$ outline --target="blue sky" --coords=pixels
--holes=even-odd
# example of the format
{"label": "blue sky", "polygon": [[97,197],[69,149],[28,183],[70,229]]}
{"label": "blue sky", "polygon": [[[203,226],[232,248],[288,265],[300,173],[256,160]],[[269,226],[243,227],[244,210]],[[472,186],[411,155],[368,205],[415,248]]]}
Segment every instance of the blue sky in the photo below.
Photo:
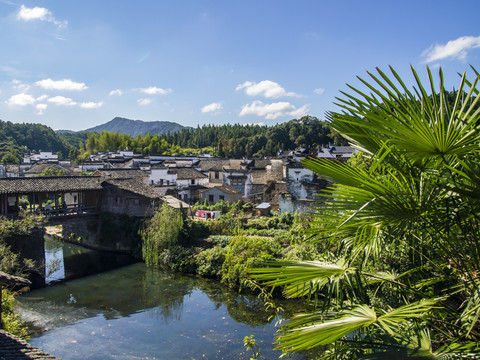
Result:
{"label": "blue sky", "polygon": [[293,1],[271,0],[215,1],[203,0],[179,1],[69,0],[31,1],[0,0],[0,120],[15,122],[41,123],[56,129],[80,130],[104,123],[117,116],[148,121],[172,121],[188,126],[231,123],[259,123],[272,125],[309,114],[324,120],[326,111],[335,110],[334,98],[347,88],[346,84],[359,85],[356,75],[362,76],[378,67],[386,71],[391,64],[412,86],[411,64],[423,75],[427,64],[436,72],[440,65],[446,76],[448,89],[459,84],[458,71],[472,75],[469,65],[480,67],[480,29],[478,25],[479,1],[346,1]]}

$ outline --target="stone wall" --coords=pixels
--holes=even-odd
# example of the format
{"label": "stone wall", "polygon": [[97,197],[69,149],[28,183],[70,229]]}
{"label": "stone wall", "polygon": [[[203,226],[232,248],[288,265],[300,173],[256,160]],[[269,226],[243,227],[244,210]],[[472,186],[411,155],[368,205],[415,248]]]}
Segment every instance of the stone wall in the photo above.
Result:
{"label": "stone wall", "polygon": [[62,233],[63,238],[67,241],[74,242],[86,247],[99,250],[114,251],[128,253],[137,256],[141,255],[141,240],[138,231],[143,221],[142,219],[109,213],[103,213],[99,216],[90,216],[68,219],[61,222],[63,228]]}

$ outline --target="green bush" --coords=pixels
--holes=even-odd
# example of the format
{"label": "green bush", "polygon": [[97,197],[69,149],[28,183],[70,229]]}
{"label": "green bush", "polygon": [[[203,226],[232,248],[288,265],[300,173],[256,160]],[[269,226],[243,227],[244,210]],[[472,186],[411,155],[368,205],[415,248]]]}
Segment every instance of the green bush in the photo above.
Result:
{"label": "green bush", "polygon": [[232,236],[224,235],[210,235],[205,241],[208,247],[212,247],[217,246],[224,247],[228,246],[232,238]]}
{"label": "green bush", "polygon": [[169,249],[177,244],[180,238],[183,227],[183,218],[181,212],[171,207],[167,203],[163,203],[161,207],[156,211],[153,217],[145,222],[143,228],[139,231],[142,239],[142,257],[146,264],[150,266],[158,266],[162,264],[159,257],[163,250]]}
{"label": "green bush", "polygon": [[249,237],[243,236],[239,236],[232,239],[227,249],[228,249],[222,269],[222,282],[234,287],[238,286],[242,289],[244,280],[246,280],[248,276],[246,272],[248,268],[253,267],[260,266],[264,261],[273,259],[279,255],[281,251],[281,246],[274,240],[263,238]]}
{"label": "green bush", "polygon": [[197,272],[200,275],[206,277],[211,277],[222,278],[222,267],[226,256],[228,252],[228,248],[220,246],[216,246],[205,250],[198,254],[196,258]]}
{"label": "green bush", "polygon": [[29,340],[28,329],[23,322],[19,320],[19,316],[14,313],[13,311],[15,303],[15,299],[14,294],[6,290],[2,290],[2,321],[3,329],[12,334],[21,337],[22,339]]}
{"label": "green bush", "polygon": [[196,273],[197,267],[195,258],[200,249],[194,248],[187,248],[177,245],[166,249],[164,249],[159,256],[158,261],[159,259],[158,266],[163,267],[175,272],[190,273]]}

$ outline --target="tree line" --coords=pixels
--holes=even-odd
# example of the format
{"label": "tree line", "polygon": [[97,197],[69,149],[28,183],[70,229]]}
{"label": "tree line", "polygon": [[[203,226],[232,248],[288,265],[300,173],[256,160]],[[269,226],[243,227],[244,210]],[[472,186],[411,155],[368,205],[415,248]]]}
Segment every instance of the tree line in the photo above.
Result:
{"label": "tree line", "polygon": [[57,133],[47,126],[38,124],[16,124],[9,122],[0,122],[0,157],[3,163],[19,163],[25,152],[52,151],[58,154],[60,159],[69,158],[73,160],[88,159],[89,155],[104,152],[128,149],[143,155],[185,155],[202,153],[206,152],[218,157],[231,158],[275,156],[282,150],[293,150],[301,147],[306,148],[316,148],[327,144],[343,145],[347,144],[346,140],[332,129],[329,123],[312,116],[306,116],[271,127],[254,125],[229,124],[221,125],[205,125],[201,127],[184,129],[179,132],[157,135],[150,134],[134,136],[124,133],[104,131],[98,132],[67,132]]}

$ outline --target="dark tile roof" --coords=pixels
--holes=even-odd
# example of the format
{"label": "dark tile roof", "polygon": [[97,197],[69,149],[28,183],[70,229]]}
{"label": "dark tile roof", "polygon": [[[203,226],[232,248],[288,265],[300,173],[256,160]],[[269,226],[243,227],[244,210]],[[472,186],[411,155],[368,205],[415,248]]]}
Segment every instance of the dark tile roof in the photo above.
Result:
{"label": "dark tile roof", "polygon": [[238,189],[232,186],[228,185],[223,185],[221,186],[217,186],[203,190],[200,191],[203,192],[207,192],[212,189],[217,189],[225,193],[226,194],[240,194],[243,192]]}
{"label": "dark tile roof", "polygon": [[71,170],[63,166],[57,164],[39,163],[35,163],[30,169],[25,171],[25,174],[39,174],[49,168],[52,168],[60,170],[65,170],[66,174],[70,174]]}
{"label": "dark tile roof", "polygon": [[116,169],[99,169],[94,172],[95,175],[98,175],[105,178],[141,178],[148,177],[148,173],[142,170],[136,169],[127,169],[120,168]]}
{"label": "dark tile roof", "polygon": [[152,187],[146,184],[140,179],[105,179],[101,184],[109,184],[123,190],[127,191],[152,199],[157,199],[161,197],[161,194]]}
{"label": "dark tile roof", "polygon": [[0,178],[0,195],[5,194],[29,194],[43,192],[69,192],[76,191],[101,190],[102,188],[100,184],[99,177],[85,176],[62,176],[60,177],[45,177],[23,178],[18,177],[12,178]]}
{"label": "dark tile roof", "polygon": [[207,176],[205,175],[193,168],[170,168],[168,171],[169,174],[177,174],[177,180],[185,180],[194,179],[207,178]]}
{"label": "dark tile roof", "polygon": [[199,164],[196,166],[198,167],[203,171],[207,171],[211,170],[218,171],[222,171],[223,167],[229,167],[229,160],[222,160],[216,159],[218,160],[200,160]]}
{"label": "dark tile roof", "polygon": [[33,346],[29,344],[25,341],[3,330],[0,330],[0,359],[5,360],[12,360],[27,359],[36,360],[61,360],[53,356],[48,354]]}

